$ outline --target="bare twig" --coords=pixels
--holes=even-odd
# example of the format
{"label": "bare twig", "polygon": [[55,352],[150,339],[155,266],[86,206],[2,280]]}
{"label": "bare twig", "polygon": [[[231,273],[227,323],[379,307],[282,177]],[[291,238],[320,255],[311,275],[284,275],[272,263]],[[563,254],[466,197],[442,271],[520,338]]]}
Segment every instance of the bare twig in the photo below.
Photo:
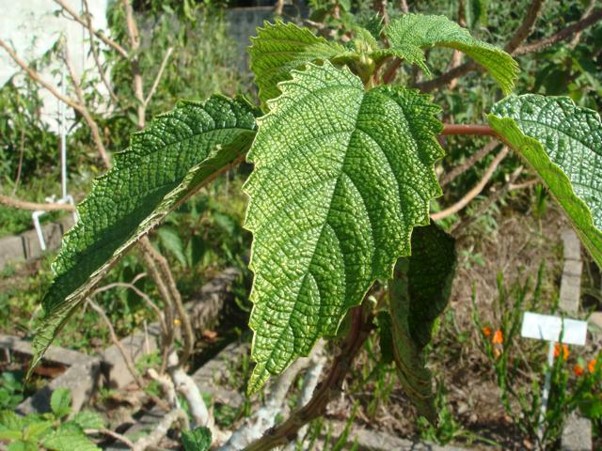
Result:
{"label": "bare twig", "polygon": [[387,0],[373,0],[373,9],[381,18],[382,16],[382,21],[383,25],[387,25],[389,22],[389,18],[387,8]]}
{"label": "bare twig", "polygon": [[535,24],[540,13],[545,0],[533,0],[531,3],[522,23],[505,46],[504,50],[509,53],[512,54],[533,31]]}
{"label": "bare twig", "polygon": [[[523,36],[527,29],[532,29],[534,22],[537,18],[539,11],[534,15],[528,15],[523,23],[505,47],[512,55],[518,56],[539,51],[549,46],[566,39],[594,24],[602,19],[602,10],[598,9],[588,14],[586,13],[582,19],[551,36],[527,45],[519,46],[528,36]],[[472,61],[470,61],[442,74],[438,78],[415,84],[418,88],[425,92],[429,92],[452,81],[454,79],[462,76],[474,70],[480,69],[478,65]],[[542,6],[537,4],[537,0],[534,0],[530,8],[530,12],[536,13],[535,9]]]}
{"label": "bare twig", "polygon": [[0,195],[0,204],[8,206],[13,208],[34,211],[38,210],[47,211],[75,211],[75,206],[70,204],[52,203],[36,203],[17,199],[2,195]]}
{"label": "bare twig", "polygon": [[134,94],[138,102],[137,111],[137,117],[138,121],[137,126],[141,129],[145,128],[146,114],[145,99],[143,87],[143,80],[139,60],[140,38],[138,27],[134,15],[132,6],[129,0],[123,0],[123,4],[125,9],[127,30],[130,42],[131,53],[130,58],[130,63],[133,81]]}
{"label": "bare twig", "polygon": [[365,303],[351,310],[351,324],[349,333],[342,343],[339,355],[335,358],[331,368],[326,378],[314,393],[312,398],[308,404],[295,412],[284,422],[266,432],[262,438],[256,441],[246,448],[246,451],[265,451],[277,446],[284,445],[294,437],[302,426],[323,414],[329,402],[341,393],[343,382],[352,362],[370,333],[372,316],[369,306]]}
{"label": "bare twig", "polygon": [[105,291],[115,288],[123,288],[130,289],[143,299],[150,308],[154,311],[157,316],[160,323],[160,327],[162,332],[167,329],[165,322],[164,316],[160,308],[151,300],[150,296],[149,296],[133,284],[138,280],[147,274],[143,273],[135,277],[130,283],[122,282],[117,282],[108,284],[98,288],[95,291],[95,293],[99,293]]}
{"label": "bare twig", "polygon": [[[145,386],[144,380],[140,377],[130,356],[125,349],[120,341],[110,320],[102,307],[101,307],[90,298],[88,298],[87,302],[93,310],[97,312],[107,327],[108,328],[112,343],[114,344],[120,353],[128,370],[134,379],[139,388],[143,390]],[[153,402],[166,411],[168,411],[172,408],[166,402],[154,395],[149,395]]]}
{"label": "bare twig", "polygon": [[147,370],[148,376],[159,384],[166,399],[166,400],[172,408],[179,408],[180,406],[178,401],[175,387],[174,382],[171,377],[164,373],[159,374],[155,369],[151,368]]}
{"label": "bare twig", "polygon": [[[104,43],[118,52],[123,58],[128,58],[128,51],[116,42],[109,38],[103,33],[97,30],[92,27],[92,31],[94,35],[98,38]],[[78,23],[85,28],[88,28],[87,22],[76,12],[63,0],[54,0],[70,17]]]}
{"label": "bare twig", "polygon": [[20,66],[23,71],[29,76],[31,80],[43,87],[47,90],[56,98],[70,107],[79,112],[82,113],[82,106],[75,100],[61,94],[55,86],[43,79],[39,73],[28,65],[25,61],[21,59],[11,47],[4,41],[0,38],[0,45],[8,54],[15,63]]}
{"label": "bare twig", "polygon": [[109,429],[104,428],[100,429],[85,429],[84,431],[86,435],[98,435],[96,434],[106,435],[119,441],[123,443],[130,448],[134,448],[134,443],[123,435]]}
{"label": "bare twig", "polygon": [[431,219],[437,221],[456,213],[469,204],[471,200],[481,193],[484,188],[503,159],[508,155],[509,151],[508,147],[504,147],[494,159],[479,182],[461,199],[451,206],[441,211],[431,215]]}
{"label": "bare twig", "polygon": [[169,47],[166,53],[163,58],[162,62],[156,77],[150,90],[144,101],[144,107],[147,107],[155,92],[158,86],[169,59],[173,51],[173,47]]}
{"label": "bare twig", "polygon": [[20,130],[19,154],[19,158],[16,177],[12,194],[15,195],[18,189],[20,183],[22,171],[23,163],[25,148],[25,128],[23,125]]}
{"label": "bare twig", "polygon": [[94,30],[92,25],[91,16],[89,10],[88,0],[83,0],[82,3],[87,26],[85,27],[88,31],[91,51],[96,66],[102,81],[114,103],[118,105],[119,100],[113,91],[100,62],[100,58],[97,47],[95,41],[95,37]]}
{"label": "bare twig", "polygon": [[136,441],[133,447],[133,451],[143,451],[156,445],[164,438],[169,430],[175,422],[180,423],[180,427],[183,431],[189,429],[187,414],[181,409],[174,409],[165,415],[152,433]]}
{"label": "bare twig", "polygon": [[72,82],[80,107],[80,112],[86,123],[90,129],[95,146],[107,168],[111,168],[111,161],[101,137],[99,126],[87,108],[83,91],[81,87],[81,82],[74,68],[69,55],[69,51],[66,42],[64,42],[64,61],[68,69]]}
{"label": "bare twig", "polygon": [[103,309],[95,302],[90,297],[87,300],[88,305],[96,312],[97,312],[107,327],[108,328],[111,340],[119,351],[125,363],[128,370],[141,390],[144,386],[144,383],[142,379],[135,368],[134,362],[132,360],[130,355],[126,351],[120,341],[110,320]]}
{"label": "bare twig", "polygon": [[579,32],[602,20],[602,9],[596,9],[577,22],[565,28],[552,36],[540,40],[517,48],[513,55],[522,55],[540,51],[552,45],[567,39]]}
{"label": "bare twig", "polygon": [[442,176],[439,182],[441,187],[443,188],[454,180],[469,169],[495,149],[499,144],[497,141],[492,141],[486,145],[478,151],[473,154],[462,164],[454,168]]}
{"label": "bare twig", "polygon": [[159,293],[166,304],[163,309],[165,317],[166,328],[163,332],[161,343],[162,363],[161,372],[164,372],[167,366],[167,359],[169,354],[175,337],[174,320],[174,307],[170,292],[163,278],[154,258],[153,248],[147,236],[143,236],[138,242],[138,246],[141,251],[146,266],[158,289]]}
{"label": "bare twig", "polygon": [[[180,360],[180,364],[185,365],[192,354],[194,345],[194,334],[191,323],[182,301],[181,295],[176,285],[175,280],[169,266],[169,264],[163,255],[154,248],[149,241],[144,245],[146,253],[147,251],[157,264],[161,276],[162,282],[168,290],[169,296],[177,313],[182,326],[184,343]],[[149,239],[145,237],[147,241]]]}

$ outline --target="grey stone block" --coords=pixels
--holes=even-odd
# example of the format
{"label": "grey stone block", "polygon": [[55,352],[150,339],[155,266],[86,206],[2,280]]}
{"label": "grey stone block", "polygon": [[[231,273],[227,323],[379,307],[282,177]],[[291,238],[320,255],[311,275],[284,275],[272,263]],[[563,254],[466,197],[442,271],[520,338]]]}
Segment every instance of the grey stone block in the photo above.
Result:
{"label": "grey stone block", "polygon": [[[65,348],[56,346],[50,346],[47,350],[44,356],[44,360],[70,366],[78,364],[85,361],[91,357],[88,356],[80,352]],[[33,350],[31,341],[23,340],[16,336],[0,334],[0,348],[8,349],[15,352],[28,355],[33,355]]]}
{"label": "grey stone block", "polygon": [[567,260],[581,260],[581,244],[579,239],[576,233],[573,229],[567,229],[562,233],[562,237],[564,248],[564,258]]}
{"label": "grey stone block", "polygon": [[23,240],[21,236],[8,236],[0,239],[0,270],[4,268],[9,262],[23,261],[26,259],[24,247]]}
{"label": "grey stone block", "polygon": [[580,417],[574,413],[568,417],[565,423],[561,439],[561,449],[564,451],[592,451],[592,429],[591,420]]}
{"label": "grey stone block", "polygon": [[92,394],[96,389],[98,385],[100,372],[100,359],[84,356],[81,362],[70,367],[60,376],[53,380],[46,386],[24,401],[17,407],[16,411],[21,414],[26,415],[32,413],[41,413],[50,411],[50,399],[53,392],[58,388],[69,388],[72,398],[72,412],[78,412],[85,405]]}

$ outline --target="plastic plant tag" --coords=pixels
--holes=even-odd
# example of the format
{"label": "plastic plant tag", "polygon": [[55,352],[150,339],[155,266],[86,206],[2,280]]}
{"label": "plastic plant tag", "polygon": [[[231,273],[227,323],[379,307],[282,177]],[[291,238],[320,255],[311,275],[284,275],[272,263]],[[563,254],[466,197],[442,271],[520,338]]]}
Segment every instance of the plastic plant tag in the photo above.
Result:
{"label": "plastic plant tag", "polygon": [[565,319],[555,316],[538,314],[530,312],[525,312],[523,318],[521,333],[523,337],[567,344],[579,345],[583,346],[586,342],[587,322],[570,319]]}

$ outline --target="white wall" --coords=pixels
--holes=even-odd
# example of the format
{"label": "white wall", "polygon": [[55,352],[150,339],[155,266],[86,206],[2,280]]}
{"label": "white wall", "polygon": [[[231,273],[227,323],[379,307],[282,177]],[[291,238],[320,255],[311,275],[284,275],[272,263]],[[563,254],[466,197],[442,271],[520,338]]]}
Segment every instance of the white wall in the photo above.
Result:
{"label": "white wall", "polygon": [[[94,62],[92,58],[86,56],[88,37],[87,31],[78,24],[61,16],[57,17],[55,13],[61,8],[52,0],[0,0],[0,37],[15,49],[18,55],[26,61],[30,61],[41,56],[50,49],[60,36],[64,34],[73,64],[79,75],[86,69],[94,67]],[[108,0],[88,0],[93,25],[97,29],[107,29],[106,12]],[[0,48],[0,86],[20,70],[4,50]],[[51,127],[55,128],[58,106],[57,102],[53,97],[42,90],[45,108],[42,112],[43,118]],[[50,74],[51,70],[47,70],[43,72],[45,79],[57,85],[60,80],[60,76]],[[65,0],[75,11],[80,12],[84,3],[80,0]],[[59,68],[59,62],[57,62],[54,68]]]}

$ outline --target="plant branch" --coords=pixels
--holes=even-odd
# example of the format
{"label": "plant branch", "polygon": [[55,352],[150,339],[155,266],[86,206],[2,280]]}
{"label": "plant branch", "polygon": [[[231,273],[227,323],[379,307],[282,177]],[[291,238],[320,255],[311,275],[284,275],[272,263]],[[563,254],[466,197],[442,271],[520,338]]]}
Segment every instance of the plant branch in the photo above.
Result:
{"label": "plant branch", "polygon": [[[136,370],[134,363],[129,355],[124,348],[116,334],[115,330],[110,320],[102,308],[90,298],[88,298],[87,302],[93,310],[97,312],[107,327],[112,341],[119,351],[128,370],[134,379],[139,388],[143,390],[145,386],[145,383]],[[171,407],[166,402],[154,395],[149,395],[153,402],[163,409],[169,411]]]}
{"label": "plant branch", "polygon": [[180,424],[181,429],[185,430],[189,429],[187,414],[181,409],[174,409],[164,416],[153,432],[135,442],[133,447],[133,451],[143,451],[152,448],[160,442],[175,422],[181,423]]}
{"label": "plant branch", "polygon": [[38,210],[45,211],[75,211],[75,206],[65,203],[66,204],[56,203],[38,203],[20,200],[3,195],[0,195],[0,204],[5,205],[9,207],[18,209],[34,211]]}
{"label": "plant branch", "polygon": [[323,414],[329,402],[341,393],[344,380],[352,362],[370,333],[372,316],[369,306],[365,303],[350,311],[351,323],[349,334],[345,337],[339,353],[335,359],[326,378],[315,392],[312,398],[307,405],[296,411],[284,422],[266,432],[263,437],[247,447],[245,451],[265,451],[277,446],[284,445],[295,437],[300,428],[312,420]]}
{"label": "plant branch", "polygon": [[567,39],[598,22],[602,19],[602,9],[597,9],[586,15],[582,19],[567,27],[552,36],[540,40],[517,48],[513,55],[522,55],[530,53],[538,52],[552,45]]}
{"label": "plant branch", "polygon": [[33,81],[47,90],[56,98],[70,107],[79,112],[82,113],[82,106],[75,100],[61,94],[55,86],[43,79],[37,71],[28,66],[28,64],[18,56],[14,50],[4,41],[0,38],[0,45],[8,54],[11,58]]}
{"label": "plant branch", "polygon": [[156,77],[150,90],[144,101],[144,107],[146,108],[155,93],[167,64],[168,61],[173,51],[173,47],[169,47],[163,59],[160,67]]}
{"label": "plant branch", "polygon": [[441,135],[470,135],[491,136],[500,139],[500,137],[495,130],[491,127],[487,125],[475,124],[444,124],[444,127],[440,134]]}
{"label": "plant branch", "polygon": [[107,168],[111,168],[111,161],[103,142],[100,134],[100,130],[97,123],[86,106],[84,94],[81,86],[81,82],[74,68],[71,60],[66,42],[64,44],[64,61],[68,69],[80,107],[80,112],[91,131],[94,143],[106,167]]}
{"label": "plant branch", "polygon": [[479,182],[461,199],[451,206],[441,211],[431,215],[431,219],[435,221],[445,218],[458,212],[471,202],[476,196],[480,194],[503,159],[508,155],[509,151],[508,147],[504,147],[494,159]]}
{"label": "plant branch", "polygon": [[[91,30],[90,31],[99,39],[104,43],[115,50],[123,57],[127,59],[128,57],[128,51],[116,42],[109,38],[103,33],[97,30],[90,26]],[[78,23],[85,28],[88,28],[87,21],[85,20],[68,5],[66,4],[64,0],[54,0],[70,17]]]}
{"label": "plant branch", "polygon": [[88,32],[89,36],[91,53],[92,53],[94,61],[102,81],[114,103],[118,105],[119,100],[112,89],[110,84],[103,69],[101,64],[97,46],[96,47],[94,30],[92,26],[91,16],[89,10],[88,0],[83,0],[82,3],[84,11],[84,15],[86,20],[86,28]]}
{"label": "plant branch", "polygon": [[535,24],[540,13],[545,0],[533,0],[531,3],[522,23],[505,46],[504,50],[511,54],[522,44],[533,31]]}
{"label": "plant branch", "polygon": [[133,442],[123,435],[109,429],[103,428],[101,429],[85,429],[84,431],[86,435],[95,435],[97,434],[106,435],[112,438],[121,442],[130,448],[132,448],[135,446]]}
{"label": "plant branch", "polygon": [[[527,45],[519,46],[529,35],[524,36],[525,31],[532,28],[539,12],[534,15],[538,1],[534,0],[524,21],[504,48],[513,56],[518,56],[539,51],[544,48],[566,39],[592,25],[602,19],[602,10],[598,9],[588,14],[587,11],[582,19],[551,36]],[[437,78],[416,84],[415,86],[425,92],[430,92],[450,82],[454,79],[462,76],[474,70],[480,69],[474,61],[470,61],[459,66],[444,73]],[[534,22],[529,24],[530,20]]]}
{"label": "plant branch", "polygon": [[439,182],[441,188],[443,188],[454,180],[473,166],[496,148],[500,144],[496,141],[492,141],[486,145],[478,151],[473,154],[462,164],[453,168],[453,169],[442,176]]}

